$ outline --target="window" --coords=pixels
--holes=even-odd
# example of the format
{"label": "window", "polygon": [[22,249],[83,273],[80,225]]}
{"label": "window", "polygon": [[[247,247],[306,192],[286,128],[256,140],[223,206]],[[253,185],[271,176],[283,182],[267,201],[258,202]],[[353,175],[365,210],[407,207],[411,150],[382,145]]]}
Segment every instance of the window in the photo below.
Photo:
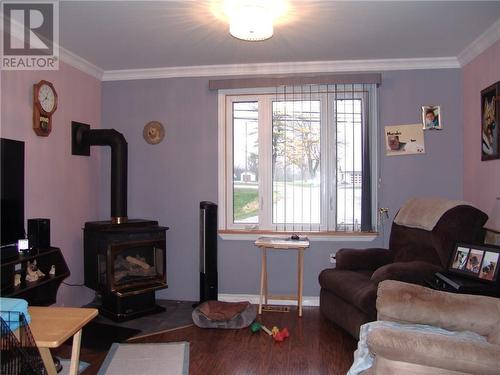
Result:
{"label": "window", "polygon": [[219,92],[219,114],[220,122],[219,137],[221,150],[219,164],[220,170],[220,229],[239,230],[257,230],[283,232],[345,232],[372,231],[374,219],[375,190],[370,177],[376,173],[376,145],[376,117],[370,103],[375,107],[375,85],[314,85],[276,89],[251,90],[246,92],[231,90]]}

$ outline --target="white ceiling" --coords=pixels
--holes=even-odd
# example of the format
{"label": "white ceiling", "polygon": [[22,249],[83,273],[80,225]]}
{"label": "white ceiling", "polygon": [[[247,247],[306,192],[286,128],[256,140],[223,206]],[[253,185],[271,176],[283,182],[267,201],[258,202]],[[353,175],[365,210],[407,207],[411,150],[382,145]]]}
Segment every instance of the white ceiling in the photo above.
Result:
{"label": "white ceiling", "polygon": [[500,19],[500,1],[479,2],[471,1],[291,1],[291,10],[288,19],[275,26],[275,34],[270,40],[262,42],[244,42],[229,36],[227,23],[215,17],[208,1],[65,1],[60,3],[60,37],[62,46],[104,70],[136,69],[208,65],[314,61],[449,57],[456,56],[491,26]]}

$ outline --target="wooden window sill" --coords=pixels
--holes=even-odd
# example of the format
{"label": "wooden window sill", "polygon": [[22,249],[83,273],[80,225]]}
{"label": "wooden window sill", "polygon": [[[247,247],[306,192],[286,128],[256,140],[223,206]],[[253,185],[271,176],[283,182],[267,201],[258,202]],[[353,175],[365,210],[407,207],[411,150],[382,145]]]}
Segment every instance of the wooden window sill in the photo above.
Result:
{"label": "wooden window sill", "polygon": [[220,230],[219,228],[218,233],[221,238],[225,240],[249,240],[254,241],[263,236],[270,237],[286,237],[295,234],[308,237],[310,241],[341,242],[370,242],[376,239],[380,233],[376,232],[337,232],[333,231],[313,232],[283,232],[260,230]]}

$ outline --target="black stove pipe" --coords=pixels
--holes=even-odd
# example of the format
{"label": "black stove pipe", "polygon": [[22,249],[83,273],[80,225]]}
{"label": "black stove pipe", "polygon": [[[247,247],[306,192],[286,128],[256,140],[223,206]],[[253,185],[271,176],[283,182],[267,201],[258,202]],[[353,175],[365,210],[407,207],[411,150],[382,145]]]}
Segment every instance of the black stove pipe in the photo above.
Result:
{"label": "black stove pipe", "polygon": [[113,129],[88,129],[80,133],[81,138],[78,143],[87,146],[92,146],[96,145],[103,146],[111,146],[111,152],[111,222],[118,224],[123,223],[127,221],[127,177],[128,155],[128,146],[125,137],[119,132]]}

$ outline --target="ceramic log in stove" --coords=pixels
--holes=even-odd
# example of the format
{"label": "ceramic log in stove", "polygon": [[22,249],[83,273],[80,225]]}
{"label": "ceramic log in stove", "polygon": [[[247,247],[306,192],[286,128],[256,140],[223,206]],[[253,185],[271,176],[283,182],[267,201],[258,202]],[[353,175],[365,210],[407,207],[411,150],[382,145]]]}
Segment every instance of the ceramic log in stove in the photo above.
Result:
{"label": "ceramic log in stove", "polygon": [[129,220],[127,216],[127,165],[128,145],[122,134],[113,129],[102,129],[90,130],[90,125],[72,122],[72,155],[90,155],[90,146],[111,146],[111,221],[86,222],[84,228],[84,284],[94,290],[100,295],[102,303],[99,309],[102,314],[116,321],[122,321],[165,310],[156,304],[155,291],[167,287],[166,276],[166,227],[159,226],[157,221],[137,219]]}

